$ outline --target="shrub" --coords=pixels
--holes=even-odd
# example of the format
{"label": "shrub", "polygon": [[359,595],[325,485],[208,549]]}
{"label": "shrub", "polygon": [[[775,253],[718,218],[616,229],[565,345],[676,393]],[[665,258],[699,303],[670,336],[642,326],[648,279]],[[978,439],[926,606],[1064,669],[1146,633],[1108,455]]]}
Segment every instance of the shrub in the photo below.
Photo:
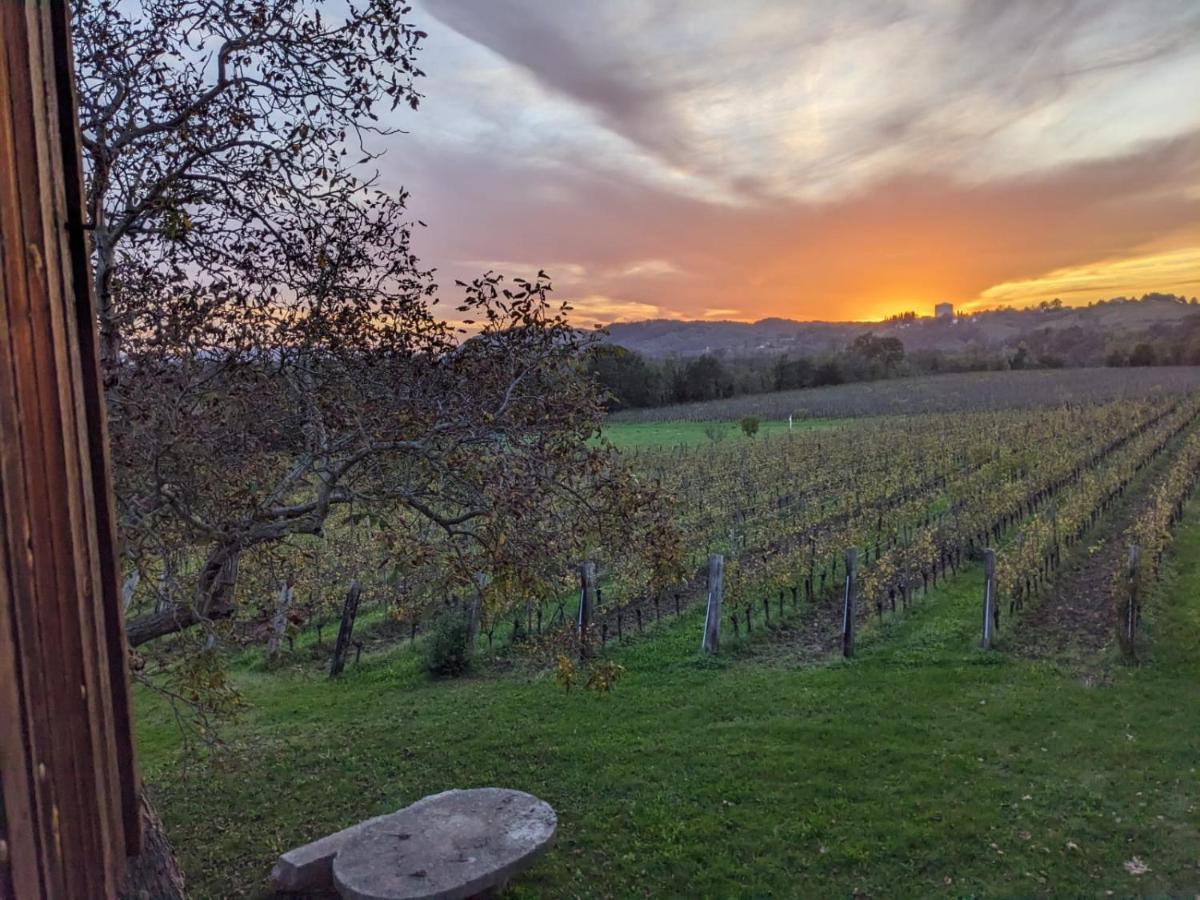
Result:
{"label": "shrub", "polygon": [[1154,366],[1157,362],[1157,356],[1153,346],[1146,343],[1140,343],[1134,347],[1129,358],[1129,365],[1137,367]]}
{"label": "shrub", "polygon": [[740,426],[742,430],[748,437],[752,437],[758,432],[760,425],[760,421],[758,417],[754,416],[745,416],[740,421]]}
{"label": "shrub", "polygon": [[463,674],[469,669],[471,658],[469,618],[462,609],[447,609],[435,620],[426,645],[426,668],[432,674],[438,676],[455,677]]}

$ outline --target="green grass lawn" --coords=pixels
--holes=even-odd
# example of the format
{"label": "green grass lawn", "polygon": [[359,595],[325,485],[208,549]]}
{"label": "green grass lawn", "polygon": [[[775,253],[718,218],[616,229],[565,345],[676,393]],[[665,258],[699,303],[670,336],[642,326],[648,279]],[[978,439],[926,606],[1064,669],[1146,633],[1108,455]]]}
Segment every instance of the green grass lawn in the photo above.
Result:
{"label": "green grass lawn", "polygon": [[[748,440],[737,421],[717,422],[687,421],[639,423],[631,422],[610,422],[604,426],[604,435],[617,449],[630,449],[650,447],[694,446],[708,443],[711,439],[706,430],[711,425],[718,425],[724,434],[723,441]],[[793,431],[836,427],[848,420],[807,418],[794,420]],[[788,432],[788,422],[784,420],[762,420],[757,437]]]}
{"label": "green grass lawn", "polygon": [[[271,674],[239,668],[236,676],[251,706],[224,729],[229,751],[205,760],[180,758],[177,733],[164,708],[143,694],[138,699],[142,763],[198,898],[262,894],[273,857],[291,846],[446,788],[497,784],[532,791],[559,811],[558,846],[510,889],[515,897],[953,896],[1195,894],[1200,884],[1200,505],[1193,505],[1176,545],[1173,571],[1146,616],[1151,659],[1138,669],[1111,662],[1087,672],[977,650],[979,568],[969,567],[903,617],[866,628],[856,661],[805,668],[730,640],[719,659],[698,656],[702,611],[694,609],[645,640],[611,651],[629,671],[610,696],[563,690],[550,678],[504,674],[436,684],[425,678],[411,649],[372,654],[337,684],[315,669]],[[1149,869],[1139,876],[1126,870],[1135,857]]]}

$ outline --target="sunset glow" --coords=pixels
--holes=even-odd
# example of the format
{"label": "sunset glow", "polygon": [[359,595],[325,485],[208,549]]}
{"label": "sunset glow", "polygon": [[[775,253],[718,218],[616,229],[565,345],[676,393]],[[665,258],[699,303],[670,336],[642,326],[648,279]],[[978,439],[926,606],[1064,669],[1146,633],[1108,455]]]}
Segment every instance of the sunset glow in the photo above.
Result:
{"label": "sunset glow", "polygon": [[1100,297],[1135,296],[1145,291],[1148,284],[1165,284],[1174,286],[1170,290],[1187,297],[1200,295],[1200,248],[1188,248],[1182,250],[1115,260],[1057,270],[1042,277],[996,285],[984,291],[976,301],[966,304],[966,308],[988,308],[1007,305],[1024,306],[1049,298],[1059,298],[1067,305],[1081,305]]}
{"label": "sunset glow", "polygon": [[518,0],[420,0],[416,11],[430,35],[423,59],[426,98],[419,113],[398,115],[384,183],[410,188],[412,213],[430,226],[418,234],[418,250],[446,284],[491,268],[512,275],[549,271],[560,296],[576,300],[580,322],[652,318],[873,319],[910,309],[926,314],[941,300],[966,308],[1062,299],[1070,304],[1151,291],[1197,294],[1200,277],[1200,7],[1191,2],[969,3],[800,4],[791,2],[579,4]]}

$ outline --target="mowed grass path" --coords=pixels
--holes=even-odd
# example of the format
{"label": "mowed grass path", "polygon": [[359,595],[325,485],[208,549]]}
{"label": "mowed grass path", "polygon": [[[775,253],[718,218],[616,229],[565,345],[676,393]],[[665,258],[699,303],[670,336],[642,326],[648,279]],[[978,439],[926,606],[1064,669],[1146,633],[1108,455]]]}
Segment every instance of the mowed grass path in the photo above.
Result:
{"label": "mowed grass path", "polygon": [[231,749],[214,759],[180,765],[175,728],[156,702],[139,697],[142,760],[197,897],[260,896],[274,856],[288,847],[443,789],[494,784],[526,789],[552,802],[561,817],[558,846],[510,890],[513,897],[960,896],[1194,894],[1200,886],[1200,510],[1193,505],[1176,546],[1176,571],[1147,617],[1154,658],[1137,669],[1112,664],[1090,674],[976,649],[979,571],[972,567],[903,618],[867,629],[856,661],[805,669],[731,645],[719,660],[699,658],[700,612],[694,610],[650,639],[613,653],[629,670],[610,697],[564,691],[553,680],[509,675],[433,684],[407,649],[368,657],[337,684],[314,672],[238,675],[251,708],[225,731]]}

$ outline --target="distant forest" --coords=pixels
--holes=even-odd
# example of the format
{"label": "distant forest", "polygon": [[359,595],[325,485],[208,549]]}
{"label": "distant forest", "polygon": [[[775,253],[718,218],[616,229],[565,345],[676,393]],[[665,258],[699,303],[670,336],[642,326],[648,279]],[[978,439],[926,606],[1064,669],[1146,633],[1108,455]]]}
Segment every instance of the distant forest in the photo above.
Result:
{"label": "distant forest", "polygon": [[[960,317],[956,336],[993,318],[1007,325],[1000,340],[945,341],[945,349],[938,346],[937,334],[948,330],[946,322],[903,314],[874,326],[846,324],[847,340],[810,353],[768,349],[738,352],[722,347],[698,354],[655,358],[611,342],[593,348],[588,359],[589,371],[608,390],[610,410],[642,408],[771,392],[936,373],[1099,366],[1200,365],[1200,308],[1195,300],[1168,294],[1148,294],[1139,299],[1119,298],[1072,310],[1055,299],[1026,310],[993,310]],[[1153,309],[1157,313],[1150,322],[1140,314]],[[828,330],[838,325],[819,323],[815,326]],[[1110,313],[1115,309],[1123,314],[1118,320]],[[1104,319],[1091,313],[1104,309]],[[1161,315],[1166,304],[1174,308]],[[621,328],[639,328],[641,322]],[[713,323],[727,328],[734,323]],[[686,323],[701,327],[710,323]]]}

